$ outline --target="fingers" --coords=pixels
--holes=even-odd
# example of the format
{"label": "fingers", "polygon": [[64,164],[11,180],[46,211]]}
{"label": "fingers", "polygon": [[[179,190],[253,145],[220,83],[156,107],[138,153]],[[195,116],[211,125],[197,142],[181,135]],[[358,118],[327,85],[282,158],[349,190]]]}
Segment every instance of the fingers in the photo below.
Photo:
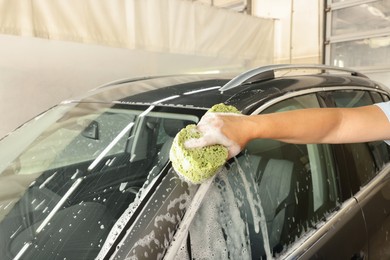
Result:
{"label": "fingers", "polygon": [[186,141],[185,140],[184,146],[187,148],[199,148],[217,144],[220,144],[227,147],[231,145],[231,141],[224,136],[220,133],[214,130],[214,132],[209,132],[205,134],[203,134],[203,136],[199,138],[193,138]]}
{"label": "fingers", "polygon": [[[222,133],[222,129],[224,126],[224,120],[223,116],[230,115],[230,113],[216,113],[206,113],[201,119],[197,125],[197,130],[202,133],[202,137],[195,139],[190,139],[185,142],[184,146],[188,149],[200,148],[212,145],[219,144],[225,146],[228,150],[228,159],[229,159],[237,155],[241,151],[241,147]],[[238,114],[231,114],[236,116]]]}
{"label": "fingers", "polygon": [[184,144],[185,148],[190,149],[199,148],[211,145],[206,138],[202,137],[201,138],[195,139],[195,138],[187,140]]}
{"label": "fingers", "polygon": [[224,145],[228,150],[228,156],[227,160],[235,156],[240,153],[241,149],[239,145],[231,141],[225,142],[227,141],[221,141],[217,139],[213,139],[202,137],[201,138],[195,139],[191,139],[187,140],[184,144],[185,148],[189,149],[193,149],[200,148],[212,145],[219,144]]}
{"label": "fingers", "polygon": [[187,149],[191,149],[200,148],[212,145],[219,144],[225,146],[228,150],[228,156],[227,160],[235,156],[240,153],[241,149],[240,146],[219,132],[215,132],[211,134],[206,134],[202,137],[197,139],[190,139],[185,142],[184,145]]}

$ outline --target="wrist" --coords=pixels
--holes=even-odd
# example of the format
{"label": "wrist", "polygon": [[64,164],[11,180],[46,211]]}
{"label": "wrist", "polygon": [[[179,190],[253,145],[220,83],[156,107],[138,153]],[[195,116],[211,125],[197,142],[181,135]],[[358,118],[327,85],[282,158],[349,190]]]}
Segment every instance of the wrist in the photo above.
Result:
{"label": "wrist", "polygon": [[261,120],[261,116],[257,115],[249,115],[251,116],[247,116],[247,120],[244,120],[243,124],[242,125],[242,132],[244,137],[243,139],[245,143],[245,144],[254,139],[261,138],[263,137],[263,133]]}

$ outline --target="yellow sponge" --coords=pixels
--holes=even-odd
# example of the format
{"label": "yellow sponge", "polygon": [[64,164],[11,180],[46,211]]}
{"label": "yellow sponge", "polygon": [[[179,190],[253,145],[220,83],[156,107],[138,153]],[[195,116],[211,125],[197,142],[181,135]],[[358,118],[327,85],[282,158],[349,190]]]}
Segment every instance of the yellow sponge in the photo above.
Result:
{"label": "yellow sponge", "polygon": [[[221,145],[213,145],[200,148],[188,149],[183,145],[187,140],[201,137],[201,133],[197,130],[196,125],[192,124],[184,128],[175,136],[170,152],[170,158],[173,167],[180,177],[186,181],[196,184],[199,184],[215,175],[218,171],[226,162],[228,155],[228,149]],[[230,106],[223,104],[218,104],[210,108],[208,112],[219,112],[240,113],[234,106]]]}

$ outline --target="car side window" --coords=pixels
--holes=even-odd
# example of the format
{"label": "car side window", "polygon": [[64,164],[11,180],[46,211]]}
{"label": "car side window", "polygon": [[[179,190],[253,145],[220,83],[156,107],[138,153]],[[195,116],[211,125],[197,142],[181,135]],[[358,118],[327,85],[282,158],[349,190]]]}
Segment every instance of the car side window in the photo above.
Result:
{"label": "car side window", "polygon": [[383,102],[384,101],[381,94],[377,92],[370,92],[370,94],[372,98],[374,103],[376,103]]}
{"label": "car side window", "polygon": [[[344,150],[347,157],[352,163],[356,173],[356,176],[358,185],[362,186],[368,183],[371,179],[375,177],[377,173],[390,159],[389,149],[387,144],[382,141],[373,142],[352,144],[344,144]],[[379,102],[378,95],[374,92],[371,93],[366,91],[347,90],[349,91],[336,91],[331,93],[336,107],[355,107],[371,105],[374,103]],[[360,187],[351,187],[356,191]]]}
{"label": "car side window", "polygon": [[[261,158],[255,174],[256,183],[267,222],[270,246],[274,254],[281,251],[312,228],[330,212],[337,208],[339,201],[339,187],[332,153],[329,145],[322,145],[312,144],[304,145],[290,144],[277,141],[258,139],[248,144],[247,151],[250,157],[255,156]],[[307,95],[286,100],[275,105],[263,111],[263,113],[272,113],[290,110],[320,107],[317,98],[313,95]]]}
{"label": "car side window", "polygon": [[344,91],[336,91],[332,92],[332,96],[337,107],[354,107],[365,106],[373,104],[373,102],[369,94],[369,92],[365,91],[358,91],[346,90]]}
{"label": "car side window", "polygon": [[[304,236],[306,232],[314,228],[323,219],[339,205],[339,188],[331,151],[329,145],[295,145],[272,140],[257,139],[249,143],[243,153],[228,165],[227,172],[218,175],[208,192],[207,203],[203,203],[190,227],[187,241],[180,252],[190,258],[206,258],[211,255],[216,258],[267,259],[279,254],[298,239]],[[307,95],[280,102],[267,109],[264,113],[276,112],[311,107],[319,107],[316,95]]]}

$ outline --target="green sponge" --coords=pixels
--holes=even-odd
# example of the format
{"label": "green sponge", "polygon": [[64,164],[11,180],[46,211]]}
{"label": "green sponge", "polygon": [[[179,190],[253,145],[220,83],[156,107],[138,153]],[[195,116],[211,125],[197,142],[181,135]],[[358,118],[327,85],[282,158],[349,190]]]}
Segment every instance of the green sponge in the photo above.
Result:
{"label": "green sponge", "polygon": [[[228,149],[221,145],[214,145],[206,147],[191,149],[186,149],[184,144],[187,140],[201,137],[201,133],[197,130],[196,125],[192,124],[184,128],[175,136],[170,152],[170,158],[173,167],[180,177],[187,181],[195,184],[199,184],[215,175],[218,171],[225,163],[228,156]],[[207,111],[210,112],[218,112],[241,113],[233,106],[226,105],[221,103],[214,106]]]}

